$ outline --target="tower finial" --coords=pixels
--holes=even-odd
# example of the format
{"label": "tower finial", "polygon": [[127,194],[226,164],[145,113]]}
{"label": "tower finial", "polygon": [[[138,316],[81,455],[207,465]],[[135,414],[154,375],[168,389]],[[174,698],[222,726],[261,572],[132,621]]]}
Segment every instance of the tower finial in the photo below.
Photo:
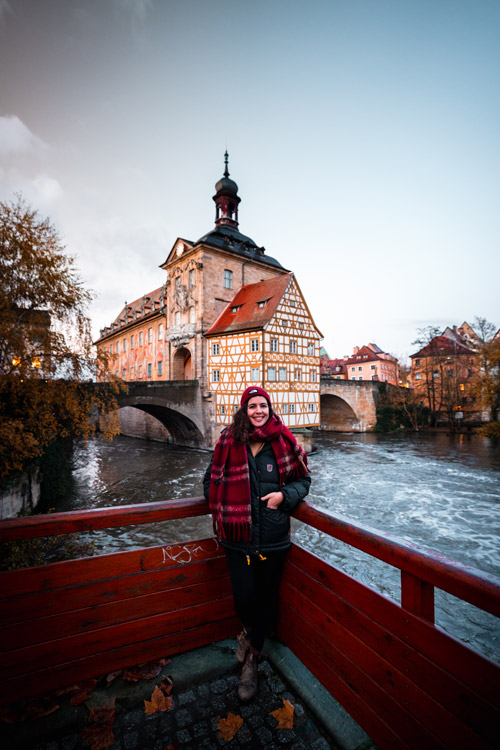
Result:
{"label": "tower finial", "polygon": [[224,156],[225,166],[224,176],[227,177],[229,176],[228,165],[228,153],[226,149]]}

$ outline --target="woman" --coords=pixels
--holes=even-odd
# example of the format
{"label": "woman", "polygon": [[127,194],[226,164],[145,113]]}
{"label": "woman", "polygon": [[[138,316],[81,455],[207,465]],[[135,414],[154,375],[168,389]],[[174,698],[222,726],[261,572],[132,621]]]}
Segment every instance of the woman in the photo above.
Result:
{"label": "woman", "polygon": [[309,492],[310,480],[306,455],[289,430],[273,412],[269,396],[264,389],[256,386],[247,388],[241,396],[240,408],[235,414],[231,425],[223,431],[215,448],[213,458],[205,474],[204,485],[205,497],[209,500],[215,532],[220,543],[224,546],[232,587],[235,610],[243,625],[243,630],[238,637],[237,657],[243,668],[238,694],[241,700],[250,700],[256,694],[258,660],[266,636],[276,622],[279,587],[287,551],[291,544],[289,514]]}

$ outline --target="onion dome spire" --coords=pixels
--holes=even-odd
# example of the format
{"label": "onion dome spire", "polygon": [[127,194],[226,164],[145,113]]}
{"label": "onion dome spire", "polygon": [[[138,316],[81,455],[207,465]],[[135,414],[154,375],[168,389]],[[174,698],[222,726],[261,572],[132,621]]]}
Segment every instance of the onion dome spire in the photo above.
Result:
{"label": "onion dome spire", "polygon": [[237,184],[229,178],[228,157],[227,149],[224,156],[225,169],[223,177],[215,184],[216,193],[213,199],[216,205],[216,217],[215,222],[216,226],[227,225],[238,228],[238,205],[241,199],[237,194],[238,190]]}

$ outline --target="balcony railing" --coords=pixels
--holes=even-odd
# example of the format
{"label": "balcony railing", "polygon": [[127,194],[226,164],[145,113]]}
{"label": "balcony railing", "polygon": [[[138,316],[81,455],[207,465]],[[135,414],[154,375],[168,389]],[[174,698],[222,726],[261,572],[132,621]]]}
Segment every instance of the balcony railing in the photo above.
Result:
{"label": "balcony railing", "polygon": [[[434,625],[434,590],[435,586],[498,617],[500,613],[500,580],[370,529],[347,522],[304,502],[294,514],[299,520],[401,570],[401,606],[294,543],[290,552],[281,590],[281,614],[278,635],[382,748],[486,748],[496,746],[500,714],[500,667]],[[133,550],[0,573],[3,604],[0,622],[3,650],[0,666],[3,705],[127,666],[189,650],[234,634],[238,629],[223,552],[213,537],[165,546]],[[126,526],[208,514],[205,500],[196,498],[0,521],[0,540],[15,540]]]}

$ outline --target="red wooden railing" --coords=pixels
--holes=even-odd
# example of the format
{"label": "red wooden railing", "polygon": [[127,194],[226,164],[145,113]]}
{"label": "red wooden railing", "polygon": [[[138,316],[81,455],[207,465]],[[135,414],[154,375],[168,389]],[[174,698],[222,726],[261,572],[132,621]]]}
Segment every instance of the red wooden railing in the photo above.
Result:
{"label": "red wooden railing", "polygon": [[[401,606],[293,543],[281,590],[280,637],[382,748],[488,748],[496,745],[500,723],[500,667],[434,626],[434,586],[500,617],[500,580],[365,527],[351,524],[304,502],[294,514],[298,519],[401,570]],[[4,703],[37,694],[129,665],[185,651],[234,634],[238,626],[234,616],[223,552],[212,538],[181,544],[129,551],[0,573],[3,604],[0,620],[3,653],[0,663],[1,698]],[[207,505],[202,498],[180,500],[0,521],[0,540],[14,540],[154,522],[208,513]]]}

